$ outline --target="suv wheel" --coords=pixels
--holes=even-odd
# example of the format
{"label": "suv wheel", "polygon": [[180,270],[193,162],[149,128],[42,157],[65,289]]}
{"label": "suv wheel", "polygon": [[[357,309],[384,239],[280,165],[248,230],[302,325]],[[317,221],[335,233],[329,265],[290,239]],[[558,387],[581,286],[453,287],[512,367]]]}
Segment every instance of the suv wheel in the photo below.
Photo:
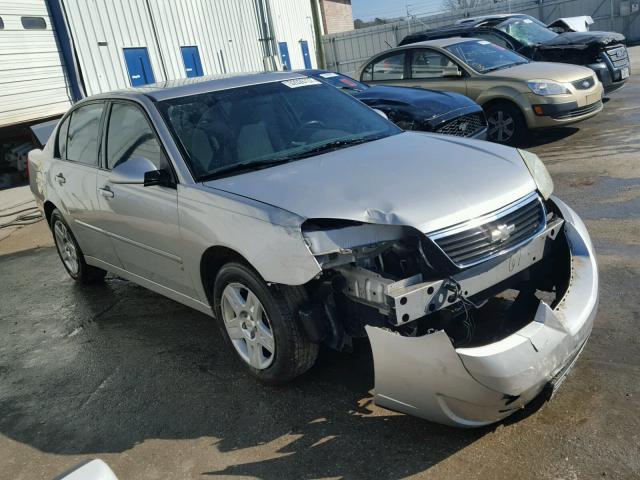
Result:
{"label": "suv wheel", "polygon": [[57,251],[62,262],[69,275],[75,280],[81,283],[89,284],[103,279],[107,272],[102,269],[88,265],[85,261],[84,256],[79,246],[68,225],[59,210],[55,209],[52,213],[50,223]]}
{"label": "suv wheel", "polygon": [[306,298],[306,292],[300,287],[268,286],[258,274],[243,264],[230,263],[222,267],[215,280],[213,295],[215,316],[226,340],[233,348],[245,366],[262,382],[274,384],[285,383],[308,370],[315,362],[318,352],[318,345],[310,342],[303,333],[297,321],[298,310]]}
{"label": "suv wheel", "polygon": [[520,144],[527,134],[528,129],[524,117],[518,108],[514,105],[507,103],[498,103],[490,106],[486,111],[488,126],[488,130],[487,135],[489,140],[498,143],[514,146]]}

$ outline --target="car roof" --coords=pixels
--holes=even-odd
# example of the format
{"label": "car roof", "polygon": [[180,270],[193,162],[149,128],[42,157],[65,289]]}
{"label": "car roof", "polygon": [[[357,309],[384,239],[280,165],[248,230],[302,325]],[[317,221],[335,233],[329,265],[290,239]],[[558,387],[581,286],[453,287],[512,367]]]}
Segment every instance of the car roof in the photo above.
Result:
{"label": "car roof", "polygon": [[101,99],[122,96],[130,97],[145,96],[155,101],[159,101],[216,91],[286,80],[305,77],[301,73],[290,72],[283,72],[238,73],[223,75],[215,75],[169,80],[143,86],[126,88],[92,96],[90,99]]}
{"label": "car roof", "polygon": [[455,24],[459,26],[466,25],[473,25],[482,22],[492,20],[503,20],[509,18],[527,17],[529,15],[521,14],[513,14],[510,13],[506,14],[496,14],[471,17],[459,20]]}
{"label": "car roof", "polygon": [[455,44],[473,40],[478,40],[473,38],[454,36],[455,37],[450,37],[421,41],[404,45],[397,48],[401,49],[409,47],[423,46],[427,46],[443,48]]}

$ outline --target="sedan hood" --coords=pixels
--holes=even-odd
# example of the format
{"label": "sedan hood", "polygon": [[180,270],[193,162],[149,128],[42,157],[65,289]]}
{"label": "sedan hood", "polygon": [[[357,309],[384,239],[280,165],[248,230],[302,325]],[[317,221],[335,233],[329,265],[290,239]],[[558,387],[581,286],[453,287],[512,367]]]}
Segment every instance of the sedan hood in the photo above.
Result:
{"label": "sedan hood", "polygon": [[524,81],[542,79],[560,82],[570,82],[582,79],[594,75],[593,70],[582,66],[552,62],[532,62],[513,66],[506,69],[498,70],[484,74],[489,77],[505,77],[517,79]]}
{"label": "sedan hood", "polygon": [[413,226],[423,232],[433,231],[493,211],[534,191],[536,186],[517,150],[483,142],[422,133],[405,132],[383,139],[256,171],[206,182],[205,186],[246,197],[287,210],[305,218],[322,218],[352,220],[370,223]]}
{"label": "sedan hood", "polygon": [[425,89],[388,86],[373,86],[363,91],[353,94],[354,97],[372,106],[377,101],[383,101],[387,105],[391,102],[397,102],[398,104],[409,105],[419,109],[426,118],[434,118],[465,107],[476,106],[475,102],[463,95],[451,92],[441,92]]}

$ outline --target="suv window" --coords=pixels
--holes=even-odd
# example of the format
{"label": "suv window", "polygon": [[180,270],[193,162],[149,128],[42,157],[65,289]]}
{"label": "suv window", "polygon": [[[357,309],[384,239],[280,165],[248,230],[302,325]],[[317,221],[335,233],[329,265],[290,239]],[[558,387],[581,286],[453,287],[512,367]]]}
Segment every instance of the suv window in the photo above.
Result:
{"label": "suv window", "polygon": [[108,126],[106,150],[107,168],[111,169],[133,158],[143,157],[153,162],[157,169],[168,169],[168,164],[157,139],[144,113],[136,106],[124,103],[114,103],[111,109]]}
{"label": "suv window", "polygon": [[362,78],[363,81],[374,81],[397,80],[403,79],[404,77],[405,51],[397,54],[390,55],[369,64],[363,73]]}
{"label": "suv window", "polygon": [[449,57],[433,50],[413,50],[412,54],[411,73],[413,78],[441,78],[447,76],[455,76],[459,68]]}
{"label": "suv window", "polygon": [[56,147],[56,151],[54,157],[62,159],[66,159],[67,147],[67,139],[69,124],[70,116],[68,116],[61,125],[58,131],[58,134]]}
{"label": "suv window", "polygon": [[473,33],[472,37],[488,41],[500,46],[506,48],[513,50],[512,45],[504,38],[498,35],[490,33],[484,32],[477,33]]}
{"label": "suv window", "polygon": [[68,130],[68,138],[66,150],[66,159],[72,161],[88,165],[96,166],[98,162],[99,139],[100,135],[99,131],[101,118],[104,107],[104,103],[94,103],[80,107],[72,112]]}

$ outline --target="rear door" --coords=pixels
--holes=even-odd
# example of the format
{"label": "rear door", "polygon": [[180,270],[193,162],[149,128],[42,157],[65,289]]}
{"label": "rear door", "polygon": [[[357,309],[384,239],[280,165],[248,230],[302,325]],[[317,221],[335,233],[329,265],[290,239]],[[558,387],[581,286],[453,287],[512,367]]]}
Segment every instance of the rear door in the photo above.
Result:
{"label": "rear door", "polygon": [[192,280],[184,271],[180,251],[181,240],[178,221],[177,194],[176,188],[160,186],[146,186],[139,184],[115,184],[110,182],[111,170],[115,167],[135,158],[143,157],[151,161],[158,170],[168,170],[173,176],[173,172],[160,141],[146,114],[138,104],[128,101],[113,101],[106,117],[103,164],[97,175],[97,185],[101,216],[101,227],[112,240],[116,252],[124,269],[145,279],[189,296],[195,296]]}
{"label": "rear door", "polygon": [[408,51],[409,61],[409,77],[404,84],[405,86],[418,87],[444,91],[451,91],[466,95],[467,89],[466,72],[450,57],[436,50],[424,48],[426,49],[412,49]]}
{"label": "rear door", "polygon": [[100,141],[100,133],[105,106],[104,102],[92,102],[81,106],[72,111],[62,122],[57,137],[51,171],[53,183],[58,202],[58,207],[63,213],[82,250],[85,255],[117,262],[111,243],[96,227],[99,210],[96,186]]}

